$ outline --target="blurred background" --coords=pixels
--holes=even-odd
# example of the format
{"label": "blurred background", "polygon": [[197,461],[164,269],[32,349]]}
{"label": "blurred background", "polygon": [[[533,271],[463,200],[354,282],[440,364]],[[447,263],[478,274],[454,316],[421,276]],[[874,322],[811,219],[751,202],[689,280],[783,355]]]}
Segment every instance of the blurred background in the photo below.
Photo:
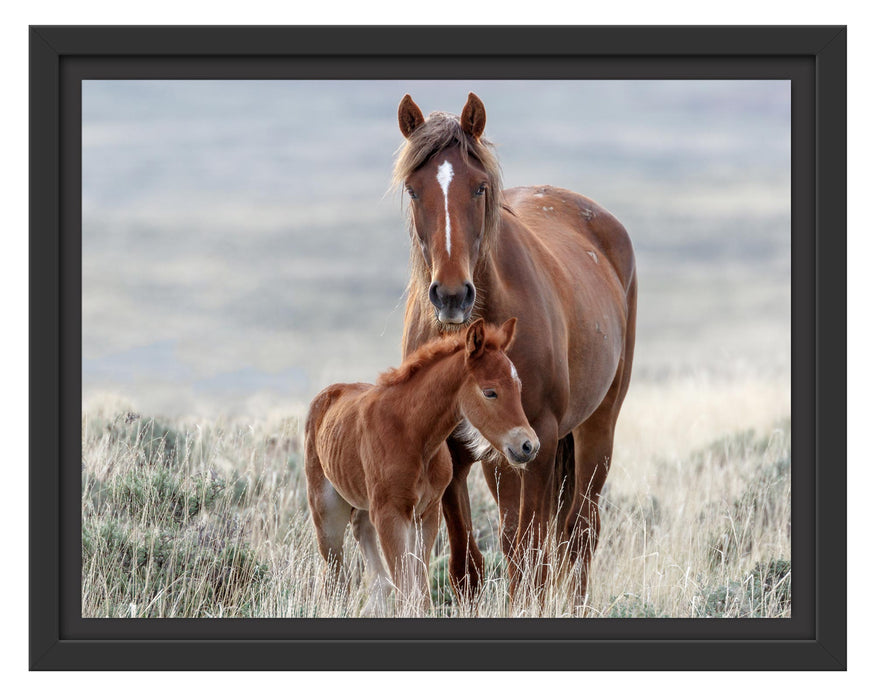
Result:
{"label": "blurred background", "polygon": [[121,395],[138,411],[169,416],[256,416],[279,412],[302,412],[315,392],[332,381],[373,381],[380,370],[399,363],[409,244],[400,192],[388,190],[394,153],[402,140],[395,115],[399,99],[408,91],[426,114],[437,109],[459,114],[469,91],[477,93],[488,108],[487,137],[496,144],[506,186],[552,183],[588,195],[616,215],[630,233],[636,252],[640,288],[633,386],[660,387],[679,378],[764,381],[786,388],[790,367],[790,85],[781,81],[83,81],[83,404]]}

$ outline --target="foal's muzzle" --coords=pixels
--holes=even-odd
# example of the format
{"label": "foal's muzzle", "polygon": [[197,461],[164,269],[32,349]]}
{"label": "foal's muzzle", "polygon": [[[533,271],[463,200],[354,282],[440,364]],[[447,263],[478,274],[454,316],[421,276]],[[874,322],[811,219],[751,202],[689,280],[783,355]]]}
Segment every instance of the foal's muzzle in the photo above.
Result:
{"label": "foal's muzzle", "polygon": [[517,429],[512,432],[505,447],[505,455],[509,462],[513,466],[523,467],[537,457],[540,445],[537,435],[531,430],[527,431],[523,429]]}
{"label": "foal's muzzle", "polygon": [[476,295],[474,285],[468,281],[456,289],[452,289],[433,281],[429,289],[429,299],[436,310],[437,317],[442,323],[459,324],[467,321],[473,308]]}

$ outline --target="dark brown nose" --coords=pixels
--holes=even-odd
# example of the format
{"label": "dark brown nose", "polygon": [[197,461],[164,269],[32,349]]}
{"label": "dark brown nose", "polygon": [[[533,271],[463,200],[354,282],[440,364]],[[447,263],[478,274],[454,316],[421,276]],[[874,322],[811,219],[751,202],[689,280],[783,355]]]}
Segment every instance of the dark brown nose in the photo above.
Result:
{"label": "dark brown nose", "polygon": [[433,282],[429,289],[429,300],[438,312],[438,316],[441,320],[461,323],[468,317],[475,301],[475,288],[471,282],[466,282],[458,288],[452,288]]}
{"label": "dark brown nose", "polygon": [[473,284],[466,282],[458,289],[454,289],[441,285],[434,281],[429,288],[429,298],[432,304],[438,309],[451,307],[463,310],[470,310],[474,303],[475,297],[475,290]]}

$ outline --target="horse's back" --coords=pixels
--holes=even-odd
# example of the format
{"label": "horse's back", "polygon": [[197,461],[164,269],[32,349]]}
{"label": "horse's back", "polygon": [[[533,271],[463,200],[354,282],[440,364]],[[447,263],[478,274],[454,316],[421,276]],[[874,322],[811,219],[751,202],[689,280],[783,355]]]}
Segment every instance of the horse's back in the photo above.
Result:
{"label": "horse's back", "polygon": [[[581,194],[559,187],[543,185],[537,186],[519,187],[505,190],[505,202],[519,220],[547,245],[564,247],[568,244],[577,243],[586,257],[580,256],[586,263],[587,257],[596,264],[599,255],[605,258],[613,269],[625,292],[630,288],[635,277],[635,259],[631,240],[626,230],[616,217],[595,201]],[[562,251],[561,259],[571,259],[570,250]]]}

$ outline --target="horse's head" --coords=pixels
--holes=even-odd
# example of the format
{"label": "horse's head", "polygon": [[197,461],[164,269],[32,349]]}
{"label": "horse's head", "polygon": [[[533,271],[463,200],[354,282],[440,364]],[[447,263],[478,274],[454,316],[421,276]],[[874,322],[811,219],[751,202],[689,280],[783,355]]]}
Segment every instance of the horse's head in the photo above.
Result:
{"label": "horse's head", "polygon": [[[471,324],[466,332],[465,361],[467,379],[460,393],[460,405],[465,421],[465,431],[458,436],[476,443],[471,447],[478,448],[480,435],[513,466],[523,467],[537,456],[540,445],[538,437],[529,424],[521,404],[521,383],[513,363],[505,353],[513,341],[516,319],[511,318],[498,329],[489,327],[480,319]],[[476,431],[479,435],[466,435],[470,431]]]}
{"label": "horse's head", "polygon": [[395,172],[411,200],[411,220],[414,246],[418,247],[430,278],[426,292],[438,320],[444,324],[461,325],[470,318],[476,299],[474,272],[489,235],[497,226],[500,183],[497,163],[487,144],[481,141],[486,119],[484,104],[471,92],[460,117],[443,113],[432,113],[427,120],[408,94],[398,106],[399,127],[407,140]]}

